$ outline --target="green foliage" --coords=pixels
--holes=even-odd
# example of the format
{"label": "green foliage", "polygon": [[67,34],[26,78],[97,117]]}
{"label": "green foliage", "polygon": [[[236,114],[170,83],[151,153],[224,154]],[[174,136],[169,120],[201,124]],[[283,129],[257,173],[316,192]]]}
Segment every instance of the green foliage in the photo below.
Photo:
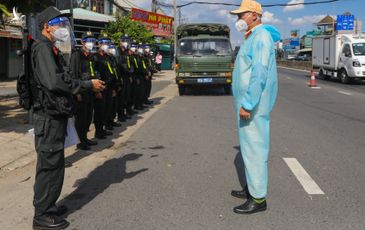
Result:
{"label": "green foliage", "polygon": [[128,16],[124,17],[118,17],[116,21],[108,23],[106,27],[103,32],[107,33],[109,37],[110,36],[114,42],[119,43],[120,38],[126,34],[133,40],[134,40],[138,43],[150,44],[154,43],[153,35],[151,31],[147,30],[145,26],[139,22],[131,20]]}
{"label": "green foliage", "polygon": [[8,10],[6,6],[4,4],[0,4],[0,15],[3,16],[3,15],[7,17],[11,16],[11,14]]}
{"label": "green foliage", "polygon": [[6,5],[9,10],[16,6],[18,12],[22,14],[26,14],[39,12],[51,5],[54,5],[55,1],[53,0],[13,0],[9,1],[5,1],[4,5]]}

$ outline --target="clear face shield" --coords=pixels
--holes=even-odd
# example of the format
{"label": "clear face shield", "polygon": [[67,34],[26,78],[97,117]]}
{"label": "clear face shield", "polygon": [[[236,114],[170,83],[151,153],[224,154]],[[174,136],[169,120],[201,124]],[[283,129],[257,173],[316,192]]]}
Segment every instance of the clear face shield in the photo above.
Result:
{"label": "clear face shield", "polygon": [[110,45],[109,48],[108,53],[113,56],[116,56],[116,49],[114,45]]}
{"label": "clear face shield", "polygon": [[86,38],[82,40],[83,42],[83,44],[87,51],[90,53],[94,52],[95,51],[94,47],[95,49],[96,39],[94,38]]}
{"label": "clear face shield", "polygon": [[51,28],[51,34],[56,47],[65,55],[70,55],[73,47],[76,43],[74,35],[69,19],[66,17],[56,17],[48,22],[48,26]]}
{"label": "clear face shield", "polygon": [[105,53],[109,53],[109,47],[111,44],[111,40],[107,39],[102,39],[100,40],[99,41],[99,50],[105,51],[103,52]]}

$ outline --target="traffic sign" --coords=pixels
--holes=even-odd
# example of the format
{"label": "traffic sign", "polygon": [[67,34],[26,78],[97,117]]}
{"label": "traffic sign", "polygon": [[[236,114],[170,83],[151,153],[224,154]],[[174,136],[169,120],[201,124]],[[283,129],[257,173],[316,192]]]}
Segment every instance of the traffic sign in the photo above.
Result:
{"label": "traffic sign", "polygon": [[336,30],[352,30],[354,29],[354,25],[355,17],[354,15],[337,15],[337,21]]}

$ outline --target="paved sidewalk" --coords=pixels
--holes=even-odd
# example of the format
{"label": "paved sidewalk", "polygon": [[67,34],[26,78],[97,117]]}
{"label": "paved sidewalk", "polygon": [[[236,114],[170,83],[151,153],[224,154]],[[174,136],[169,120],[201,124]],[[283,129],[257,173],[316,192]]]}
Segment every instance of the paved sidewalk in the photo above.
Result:
{"label": "paved sidewalk", "polygon": [[[34,146],[33,136],[28,133],[28,130],[32,128],[32,125],[28,124],[28,112],[22,109],[18,104],[17,99],[7,99],[5,100],[0,100],[0,144],[3,148],[0,152],[0,177],[4,176],[7,173],[16,169],[21,168],[35,161],[36,157]],[[154,82],[165,81],[173,81],[174,77],[174,71],[164,71],[163,73],[154,75]],[[77,152],[76,147],[71,147],[64,152],[68,155]],[[91,130],[88,134],[91,139],[94,135],[94,126],[91,124]],[[135,121],[128,121],[127,123],[123,123],[123,126],[130,126],[134,125]],[[12,83],[8,82],[3,84],[3,87],[11,88]],[[1,86],[2,82],[0,82],[0,88],[0,92],[3,88]],[[160,86],[155,88],[159,90]]]}
{"label": "paved sidewalk", "polygon": [[0,100],[4,98],[14,97],[17,96],[16,85],[16,80],[9,80],[0,82]]}

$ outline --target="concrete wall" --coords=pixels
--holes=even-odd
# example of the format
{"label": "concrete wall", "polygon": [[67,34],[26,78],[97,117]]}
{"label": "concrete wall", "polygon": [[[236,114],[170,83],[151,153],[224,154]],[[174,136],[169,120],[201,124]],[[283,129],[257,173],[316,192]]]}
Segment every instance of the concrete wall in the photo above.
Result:
{"label": "concrete wall", "polygon": [[277,63],[278,66],[280,66],[292,68],[306,70],[310,71],[312,68],[312,62],[310,61],[282,61],[278,60]]}

